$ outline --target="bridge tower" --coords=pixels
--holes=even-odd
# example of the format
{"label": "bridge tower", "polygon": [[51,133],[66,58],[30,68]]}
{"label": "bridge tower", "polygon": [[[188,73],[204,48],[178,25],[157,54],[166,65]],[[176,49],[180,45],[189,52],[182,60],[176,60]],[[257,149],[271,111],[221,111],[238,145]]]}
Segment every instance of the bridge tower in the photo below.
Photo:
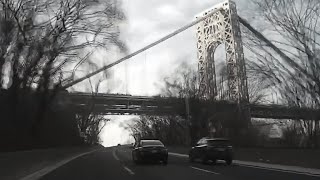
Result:
{"label": "bridge tower", "polygon": [[215,99],[217,94],[214,54],[216,49],[220,44],[225,43],[225,48],[228,79],[228,85],[229,93],[228,91],[229,100],[238,103],[241,114],[241,119],[247,122],[250,120],[250,110],[248,104],[249,102],[246,73],[240,27],[235,3],[231,0],[227,0],[198,15],[197,19],[205,16],[216,9],[220,9],[221,10],[209,16],[203,21],[200,22],[197,26],[197,40],[198,62],[198,67],[200,83],[200,97],[206,99]]}

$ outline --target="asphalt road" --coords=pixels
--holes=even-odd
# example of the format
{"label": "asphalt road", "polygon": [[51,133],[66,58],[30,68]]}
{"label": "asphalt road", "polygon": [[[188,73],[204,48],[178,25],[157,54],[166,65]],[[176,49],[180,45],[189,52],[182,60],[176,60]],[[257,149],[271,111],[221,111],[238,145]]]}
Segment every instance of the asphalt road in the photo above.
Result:
{"label": "asphalt road", "polygon": [[160,164],[147,164],[135,165],[131,159],[131,149],[122,145],[121,147],[108,148],[83,156],[72,161],[46,175],[41,178],[41,180],[50,180],[73,179],[82,180],[119,179],[123,180],[130,179],[143,180],[147,179],[154,180],[167,180],[171,179],[176,180],[213,180],[211,179],[220,180],[289,180],[311,180],[320,179],[320,177],[316,177],[292,173],[260,169],[235,165],[228,166],[222,163],[219,163],[215,165],[204,165],[200,163],[189,163],[187,159],[182,157],[169,156],[168,164],[167,166]]}

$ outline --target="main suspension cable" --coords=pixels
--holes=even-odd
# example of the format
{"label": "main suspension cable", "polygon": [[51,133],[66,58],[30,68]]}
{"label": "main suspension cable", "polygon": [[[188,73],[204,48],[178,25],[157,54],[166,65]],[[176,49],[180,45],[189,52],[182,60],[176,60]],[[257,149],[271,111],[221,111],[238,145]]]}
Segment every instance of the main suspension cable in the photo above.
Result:
{"label": "main suspension cable", "polygon": [[114,62],[86,75],[84,77],[77,79],[72,82],[65,85],[60,88],[62,89],[66,89],[86,79],[95,75],[112,67],[126,60],[139,54],[144,51],[149,49],[163,42],[180,33],[197,24],[202,21],[206,19],[210,16],[222,10],[222,8],[218,8],[210,12],[206,15],[202,17],[197,19],[190,23],[167,35],[160,39],[136,51]]}

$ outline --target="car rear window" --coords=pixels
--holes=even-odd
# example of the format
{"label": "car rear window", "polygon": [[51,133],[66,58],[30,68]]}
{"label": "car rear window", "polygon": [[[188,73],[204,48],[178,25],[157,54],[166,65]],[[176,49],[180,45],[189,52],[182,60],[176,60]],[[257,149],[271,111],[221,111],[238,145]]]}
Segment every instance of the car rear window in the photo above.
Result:
{"label": "car rear window", "polygon": [[230,146],[231,144],[229,140],[207,140],[208,145],[215,146]]}
{"label": "car rear window", "polygon": [[158,141],[141,141],[141,145],[144,146],[154,146],[152,145],[159,146],[164,146],[162,142]]}

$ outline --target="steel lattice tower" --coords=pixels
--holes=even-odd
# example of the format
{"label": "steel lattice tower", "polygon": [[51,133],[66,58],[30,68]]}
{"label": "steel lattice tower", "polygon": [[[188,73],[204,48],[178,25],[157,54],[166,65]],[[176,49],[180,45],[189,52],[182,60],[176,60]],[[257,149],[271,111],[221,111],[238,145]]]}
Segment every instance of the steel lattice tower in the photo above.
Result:
{"label": "steel lattice tower", "polygon": [[207,15],[213,10],[221,8],[221,10],[208,17],[197,25],[197,39],[198,59],[199,61],[198,66],[200,81],[200,96],[206,99],[213,98],[217,95],[216,85],[216,80],[214,56],[215,51],[218,46],[223,43],[225,44],[226,58],[228,77],[229,96],[230,100],[240,103],[248,102],[248,95],[246,71],[243,51],[243,47],[237,12],[235,3],[228,0],[197,16],[197,19]]}
{"label": "steel lattice tower", "polygon": [[228,0],[200,14],[197,18],[201,18],[206,16],[219,8],[221,10],[209,16],[203,21],[200,22],[197,26],[197,39],[198,61],[198,66],[200,86],[199,88],[200,97],[206,99],[215,99],[217,93],[214,55],[216,49],[220,44],[225,43],[225,48],[227,68],[228,84],[229,92],[228,90],[229,100],[239,103],[239,114],[238,118],[241,119],[240,126],[247,126],[250,121],[250,113],[248,92],[246,72],[240,26],[235,3],[232,1]]}

